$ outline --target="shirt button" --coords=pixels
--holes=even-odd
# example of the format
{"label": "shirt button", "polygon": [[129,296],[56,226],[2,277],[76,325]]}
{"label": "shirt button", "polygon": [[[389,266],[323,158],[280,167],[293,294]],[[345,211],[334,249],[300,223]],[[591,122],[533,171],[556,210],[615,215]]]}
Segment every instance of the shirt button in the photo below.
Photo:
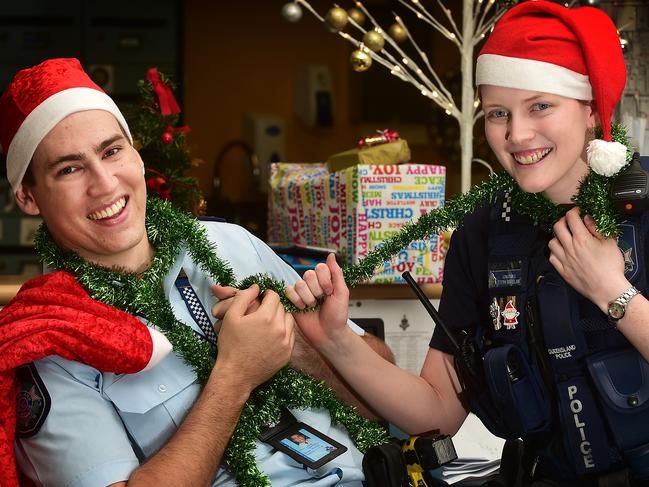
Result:
{"label": "shirt button", "polygon": [[167,386],[163,384],[159,384],[158,388],[159,392],[164,393],[167,391]]}

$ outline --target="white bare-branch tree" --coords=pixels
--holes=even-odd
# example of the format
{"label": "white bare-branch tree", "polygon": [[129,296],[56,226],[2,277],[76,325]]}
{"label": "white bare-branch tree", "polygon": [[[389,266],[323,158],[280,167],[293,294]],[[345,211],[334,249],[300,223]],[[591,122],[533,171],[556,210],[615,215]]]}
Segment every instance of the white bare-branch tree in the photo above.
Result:
{"label": "white bare-branch tree", "polygon": [[[483,115],[473,81],[474,63],[474,51],[476,47],[490,31],[495,23],[507,11],[502,3],[495,0],[462,0],[462,23],[458,26],[450,10],[442,0],[434,0],[442,14],[441,20],[434,16],[429,9],[423,6],[419,0],[399,0],[400,4],[415,14],[417,18],[435,29],[459,49],[462,81],[461,99],[458,104],[440,78],[430,62],[427,54],[410,34],[407,27],[400,16],[395,15],[395,23],[402,27],[407,37],[417,53],[417,61],[409,56],[392,37],[384,31],[371,14],[361,2],[356,2],[356,8],[360,10],[372,24],[369,30],[374,30],[383,36],[385,43],[382,49],[375,52],[363,44],[363,37],[368,30],[350,17],[347,21],[360,33],[357,37],[339,29],[336,33],[369,55],[375,62],[384,66],[394,75],[417,88],[422,95],[430,99],[450,116],[458,121],[460,132],[461,160],[461,189],[463,193],[471,188],[471,166],[473,158],[473,126]],[[305,0],[294,0],[295,3],[305,8],[321,21],[326,23],[326,18],[321,15]]]}

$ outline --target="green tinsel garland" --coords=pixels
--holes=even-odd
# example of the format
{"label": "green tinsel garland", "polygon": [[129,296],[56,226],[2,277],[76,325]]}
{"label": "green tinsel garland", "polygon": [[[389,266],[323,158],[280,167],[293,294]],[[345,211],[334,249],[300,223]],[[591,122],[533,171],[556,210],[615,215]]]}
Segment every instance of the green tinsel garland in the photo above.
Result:
{"label": "green tinsel garland", "polygon": [[[190,327],[178,322],[169,303],[163,293],[162,282],[175,260],[184,242],[192,259],[216,282],[225,286],[246,287],[245,283],[236,284],[232,269],[216,255],[216,248],[206,239],[205,230],[196,219],[173,208],[171,204],[158,199],[150,199],[147,204],[146,230],[151,243],[157,249],[150,268],[141,275],[120,272],[88,263],[75,253],[62,251],[53,241],[46,227],[42,224],[35,237],[35,248],[49,268],[68,271],[76,277],[93,298],[132,314],[144,316],[162,330],[186,363],[194,369],[200,382],[205,384],[213,365],[209,343],[196,337]],[[283,408],[325,408],[329,410],[333,423],[343,425],[359,450],[363,451],[372,446],[387,442],[390,438],[385,428],[358,415],[353,408],[340,402],[326,384],[287,366],[282,369],[271,379],[255,390],[245,407],[225,453],[225,461],[242,487],[258,487],[270,485],[269,478],[257,468],[254,455],[255,441],[259,436],[262,425],[278,420]],[[283,291],[284,285],[263,275],[253,279],[265,288],[277,289],[287,302]]]}
{"label": "green tinsel garland", "polygon": [[[193,260],[219,284],[243,289],[256,282],[262,290],[271,289],[278,293],[286,309],[291,312],[300,312],[284,294],[285,284],[262,274],[247,277],[236,285],[232,269],[216,255],[214,246],[207,241],[204,230],[195,219],[172,208],[170,204],[157,200],[149,200],[147,208],[147,234],[156,251],[151,267],[142,275],[122,273],[90,264],[74,253],[64,252],[54,244],[45,226],[40,227],[35,238],[35,246],[45,263],[52,268],[65,270],[75,275],[93,298],[131,313],[145,316],[163,330],[175,349],[195,371],[201,384],[206,382],[212,367],[209,344],[195,337],[190,327],[177,323],[170,305],[164,297],[161,284],[180,250],[181,241],[185,243]],[[278,419],[282,408],[324,407],[330,411],[333,422],[345,426],[355,444],[361,451],[388,440],[387,432],[381,427],[358,416],[351,407],[342,404],[325,384],[289,367],[285,367],[255,391],[245,406],[226,453],[226,461],[241,486],[256,487],[269,485],[269,479],[255,465],[254,446],[262,425]],[[508,174],[500,173],[473,187],[470,191],[447,201],[444,206],[424,214],[415,222],[409,222],[398,232],[354,266],[344,269],[345,281],[350,288],[370,278],[377,267],[413,241],[425,239],[446,229],[459,226],[467,215],[483,204],[494,201],[499,194],[509,193],[514,210],[550,231],[554,223],[566,213],[567,207],[557,206],[542,195],[523,192]],[[607,237],[618,235],[617,216],[608,197],[612,179],[591,172],[580,185],[578,193],[572,200],[581,208],[583,214],[591,214],[601,234]],[[613,140],[628,146],[626,131],[617,123],[612,126]],[[627,153],[627,161],[631,159],[631,149]]]}

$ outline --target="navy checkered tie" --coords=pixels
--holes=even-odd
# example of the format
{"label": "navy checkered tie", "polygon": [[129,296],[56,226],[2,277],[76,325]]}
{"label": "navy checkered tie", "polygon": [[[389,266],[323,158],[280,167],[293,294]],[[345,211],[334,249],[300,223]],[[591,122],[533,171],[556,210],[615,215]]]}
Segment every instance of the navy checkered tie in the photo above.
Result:
{"label": "navy checkered tie", "polygon": [[205,310],[196,293],[190,283],[184,271],[181,270],[176,280],[175,284],[182,298],[185,303],[190,314],[202,331],[206,340],[211,344],[214,349],[216,348],[217,336],[213,326]]}

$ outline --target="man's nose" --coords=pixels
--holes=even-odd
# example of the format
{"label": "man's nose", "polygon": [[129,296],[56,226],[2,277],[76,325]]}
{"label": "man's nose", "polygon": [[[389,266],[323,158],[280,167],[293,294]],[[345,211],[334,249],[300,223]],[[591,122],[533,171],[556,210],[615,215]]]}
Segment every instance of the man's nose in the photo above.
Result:
{"label": "man's nose", "polygon": [[92,196],[98,196],[112,193],[115,189],[118,183],[118,179],[114,173],[113,165],[102,163],[100,162],[93,165],[90,173],[91,181],[88,188],[89,194]]}
{"label": "man's nose", "polygon": [[521,144],[531,140],[534,136],[534,130],[531,121],[525,117],[516,117],[512,116],[508,122],[507,130],[505,136],[506,140],[514,144]]}

